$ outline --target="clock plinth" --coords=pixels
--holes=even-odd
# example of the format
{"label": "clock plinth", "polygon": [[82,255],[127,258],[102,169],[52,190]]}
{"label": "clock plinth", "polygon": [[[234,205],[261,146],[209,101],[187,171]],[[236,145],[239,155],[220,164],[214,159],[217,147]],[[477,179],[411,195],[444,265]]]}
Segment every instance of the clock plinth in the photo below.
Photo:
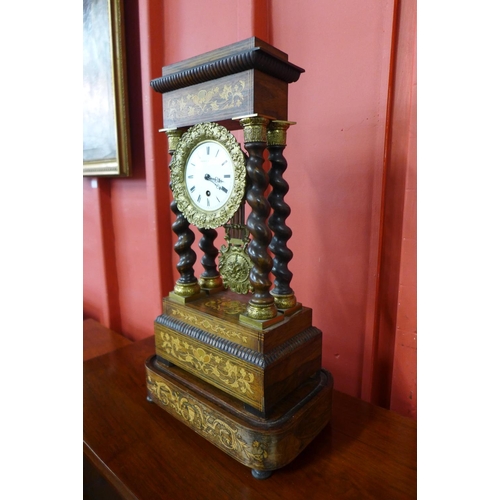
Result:
{"label": "clock plinth", "polygon": [[[288,55],[256,38],[252,38],[164,68],[162,77],[151,82],[154,89],[163,94],[163,131],[167,134],[171,161],[169,165],[172,195],[173,231],[178,237],[173,247],[179,258],[177,268],[180,276],[169,296],[163,299],[162,313],[154,321],[155,355],[146,361],[148,398],[241,463],[251,468],[254,477],[263,479],[293,460],[330,421],[333,381],[331,375],[321,368],[322,332],[312,324],[312,309],[299,303],[291,286],[292,274],[288,267],[293,255],[287,244],[292,232],[285,222],[291,211],[284,199],[289,187],[283,176],[288,164],[283,154],[288,128],[292,125],[287,116],[288,84],[297,81],[303,70],[288,62]],[[195,274],[196,253],[192,247],[197,237],[192,228],[197,229],[203,270],[198,280]],[[238,128],[243,130],[245,153],[230,131]],[[226,230],[225,244],[217,248],[218,227]]]}
{"label": "clock plinth", "polygon": [[163,313],[155,321],[155,336],[156,354],[160,360],[166,361],[200,378],[265,415],[282,399],[318,371],[321,367],[322,332],[312,325],[312,311],[308,308],[303,308],[295,314],[265,329],[241,322],[240,313],[246,310],[248,297],[225,291],[218,294],[208,295],[197,300],[181,304],[168,298],[163,300]]}
{"label": "clock plinth", "polygon": [[251,468],[255,478],[262,479],[268,478],[271,472],[288,464],[312,441],[327,424],[330,419],[333,381],[331,375],[322,369],[292,392],[287,399],[281,402],[266,419],[247,410],[242,402],[213,387],[196,377],[184,372],[176,366],[168,366],[158,362],[158,357],[154,356],[146,361],[147,390],[149,399],[220,449],[244,465]]}

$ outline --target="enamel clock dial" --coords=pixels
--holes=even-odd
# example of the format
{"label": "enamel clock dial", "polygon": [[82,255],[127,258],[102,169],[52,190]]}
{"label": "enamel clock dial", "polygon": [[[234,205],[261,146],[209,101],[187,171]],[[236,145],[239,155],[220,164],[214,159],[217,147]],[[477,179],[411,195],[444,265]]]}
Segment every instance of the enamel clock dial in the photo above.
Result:
{"label": "enamel clock dial", "polygon": [[244,197],[246,172],[245,167],[245,157],[238,143],[232,134],[222,126],[212,123],[202,123],[190,128],[180,139],[173,157],[171,165],[172,192],[178,208],[189,221],[198,227],[207,229],[219,227],[228,222],[238,209]]}
{"label": "enamel clock dial", "polygon": [[188,194],[193,204],[201,210],[212,212],[218,210],[225,205],[233,192],[235,176],[234,164],[228,152],[221,143],[212,140],[208,140],[198,144],[192,151],[186,163],[185,172],[185,180]]}

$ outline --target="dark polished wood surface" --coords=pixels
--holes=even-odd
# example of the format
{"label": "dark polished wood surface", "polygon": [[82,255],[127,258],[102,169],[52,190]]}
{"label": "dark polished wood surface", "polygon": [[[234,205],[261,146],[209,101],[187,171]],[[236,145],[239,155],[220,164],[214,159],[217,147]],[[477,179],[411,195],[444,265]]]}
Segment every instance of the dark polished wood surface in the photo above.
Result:
{"label": "dark polished wood surface", "polygon": [[[250,469],[240,464],[154,404],[146,401],[146,381],[144,361],[155,352],[154,338],[150,337],[117,350],[84,362],[84,461],[87,481],[93,477],[93,484],[86,488],[86,498],[191,499],[344,499],[416,499],[416,422],[334,390],[332,421],[306,449],[290,464],[274,472],[270,478],[262,481],[253,478]],[[113,485],[119,495],[111,491],[109,484]],[[95,493],[96,487],[105,493]]]}
{"label": "dark polished wood surface", "polygon": [[100,323],[93,319],[90,318],[83,321],[83,361],[105,354],[132,343],[130,340],[119,334],[101,325]]}

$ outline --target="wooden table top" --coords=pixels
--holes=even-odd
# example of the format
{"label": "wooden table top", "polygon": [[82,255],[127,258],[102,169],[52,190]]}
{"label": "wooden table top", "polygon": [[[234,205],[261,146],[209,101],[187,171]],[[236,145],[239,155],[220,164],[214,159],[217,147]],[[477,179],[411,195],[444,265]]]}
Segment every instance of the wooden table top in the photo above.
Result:
{"label": "wooden table top", "polygon": [[90,318],[83,321],[83,361],[87,360],[115,350],[121,347],[131,344],[132,342],[123,336],[103,326],[96,320]]}
{"label": "wooden table top", "polygon": [[144,361],[156,351],[151,337],[84,362],[84,458],[95,466],[101,475],[119,491],[124,498],[151,499],[216,499],[220,500],[255,499],[305,499],[309,500],[336,499],[416,499],[416,422],[334,390],[332,421],[306,449],[290,464],[275,472],[266,480],[253,479],[249,468],[242,465],[208,442],[156,405],[147,401]]}

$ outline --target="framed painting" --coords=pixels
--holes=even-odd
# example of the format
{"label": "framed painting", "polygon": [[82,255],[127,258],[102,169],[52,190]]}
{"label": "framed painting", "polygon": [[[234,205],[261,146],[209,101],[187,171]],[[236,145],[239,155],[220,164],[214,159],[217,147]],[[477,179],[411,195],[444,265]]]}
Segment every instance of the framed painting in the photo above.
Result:
{"label": "framed painting", "polygon": [[127,93],[123,9],[122,0],[83,0],[83,176],[130,176],[130,150]]}

